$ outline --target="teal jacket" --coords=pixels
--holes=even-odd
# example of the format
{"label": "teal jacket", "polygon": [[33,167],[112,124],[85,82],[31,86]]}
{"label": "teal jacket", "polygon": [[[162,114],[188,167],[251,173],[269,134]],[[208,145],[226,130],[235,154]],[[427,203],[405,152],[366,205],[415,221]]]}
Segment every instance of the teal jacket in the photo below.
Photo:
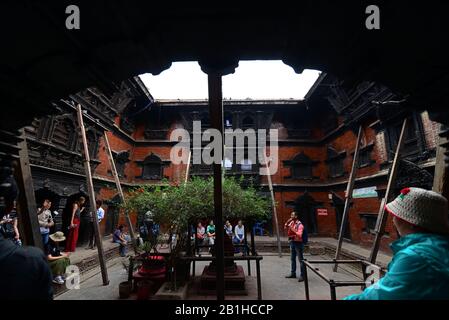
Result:
{"label": "teal jacket", "polygon": [[391,248],[394,254],[392,261],[388,264],[388,270],[384,277],[374,284],[366,289],[360,294],[351,295],[345,298],[345,300],[391,300],[444,299],[449,299],[449,237],[438,235],[422,233],[415,233],[402,237],[391,244]]}

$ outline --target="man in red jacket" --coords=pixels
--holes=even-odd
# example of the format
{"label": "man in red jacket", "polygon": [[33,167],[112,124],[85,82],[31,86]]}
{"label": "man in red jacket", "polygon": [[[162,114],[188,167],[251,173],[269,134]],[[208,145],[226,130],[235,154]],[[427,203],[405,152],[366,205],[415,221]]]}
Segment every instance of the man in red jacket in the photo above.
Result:
{"label": "man in red jacket", "polygon": [[302,238],[304,227],[300,220],[299,220],[295,211],[291,212],[291,218],[284,224],[284,228],[287,232],[290,245],[291,255],[291,270],[290,274],[285,277],[288,278],[296,278],[296,258],[297,256],[300,264],[300,275],[298,279],[298,283],[304,281],[303,278],[304,267],[303,260],[303,254],[304,246]]}

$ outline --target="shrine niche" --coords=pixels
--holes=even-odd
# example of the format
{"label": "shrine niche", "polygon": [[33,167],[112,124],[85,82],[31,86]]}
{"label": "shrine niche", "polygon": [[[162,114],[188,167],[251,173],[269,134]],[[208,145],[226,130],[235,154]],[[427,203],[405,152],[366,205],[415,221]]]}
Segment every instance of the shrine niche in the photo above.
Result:
{"label": "shrine niche", "polygon": [[292,160],[288,160],[284,161],[284,166],[290,167],[290,172],[292,173],[288,176],[285,178],[311,180],[318,177],[313,177],[313,167],[319,163],[319,161],[314,161],[302,152],[295,156]]}

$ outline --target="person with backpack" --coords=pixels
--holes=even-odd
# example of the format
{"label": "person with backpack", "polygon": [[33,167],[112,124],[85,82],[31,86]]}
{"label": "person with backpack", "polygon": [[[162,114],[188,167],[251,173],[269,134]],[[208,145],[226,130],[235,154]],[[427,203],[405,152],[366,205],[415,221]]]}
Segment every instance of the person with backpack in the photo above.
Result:
{"label": "person with backpack", "polygon": [[305,230],[304,226],[298,218],[297,214],[294,210],[291,214],[291,218],[284,224],[284,229],[286,229],[290,245],[291,257],[291,270],[290,274],[285,277],[288,278],[296,278],[296,270],[297,266],[296,261],[297,256],[300,264],[300,275],[298,278],[298,282],[304,281],[303,277],[305,265],[304,266],[303,259],[304,245],[307,241],[307,233]]}
{"label": "person with backpack", "polygon": [[14,201],[14,205],[1,217],[0,222],[0,232],[5,239],[12,241],[15,245],[19,246],[23,245],[20,239],[20,234],[18,228],[18,216]]}

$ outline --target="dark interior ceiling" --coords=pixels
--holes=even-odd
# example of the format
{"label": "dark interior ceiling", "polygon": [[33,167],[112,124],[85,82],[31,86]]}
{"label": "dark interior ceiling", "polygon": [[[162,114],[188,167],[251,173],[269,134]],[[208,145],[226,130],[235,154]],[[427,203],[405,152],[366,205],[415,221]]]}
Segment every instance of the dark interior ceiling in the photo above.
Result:
{"label": "dark interior ceiling", "polygon": [[[278,3],[232,6],[157,5],[152,1],[109,1],[72,2],[62,1],[2,1],[0,24],[2,42],[0,75],[0,95],[3,103],[0,113],[1,129],[12,129],[29,122],[31,118],[50,112],[49,101],[64,97],[91,85],[111,93],[118,81],[147,72],[157,74],[168,68],[175,61],[199,61],[204,72],[233,72],[239,60],[270,59],[282,60],[299,72],[306,68],[318,69],[332,74],[350,84],[365,80],[376,80],[404,95],[410,95],[407,106],[441,111],[448,107],[449,69],[449,54],[447,46],[449,24],[447,19],[449,1],[428,1],[424,4],[407,1],[297,1],[296,6]],[[65,7],[70,4],[77,4],[80,9],[80,30],[65,29]],[[381,30],[368,30],[365,26],[367,4],[376,4],[380,7]]]}

